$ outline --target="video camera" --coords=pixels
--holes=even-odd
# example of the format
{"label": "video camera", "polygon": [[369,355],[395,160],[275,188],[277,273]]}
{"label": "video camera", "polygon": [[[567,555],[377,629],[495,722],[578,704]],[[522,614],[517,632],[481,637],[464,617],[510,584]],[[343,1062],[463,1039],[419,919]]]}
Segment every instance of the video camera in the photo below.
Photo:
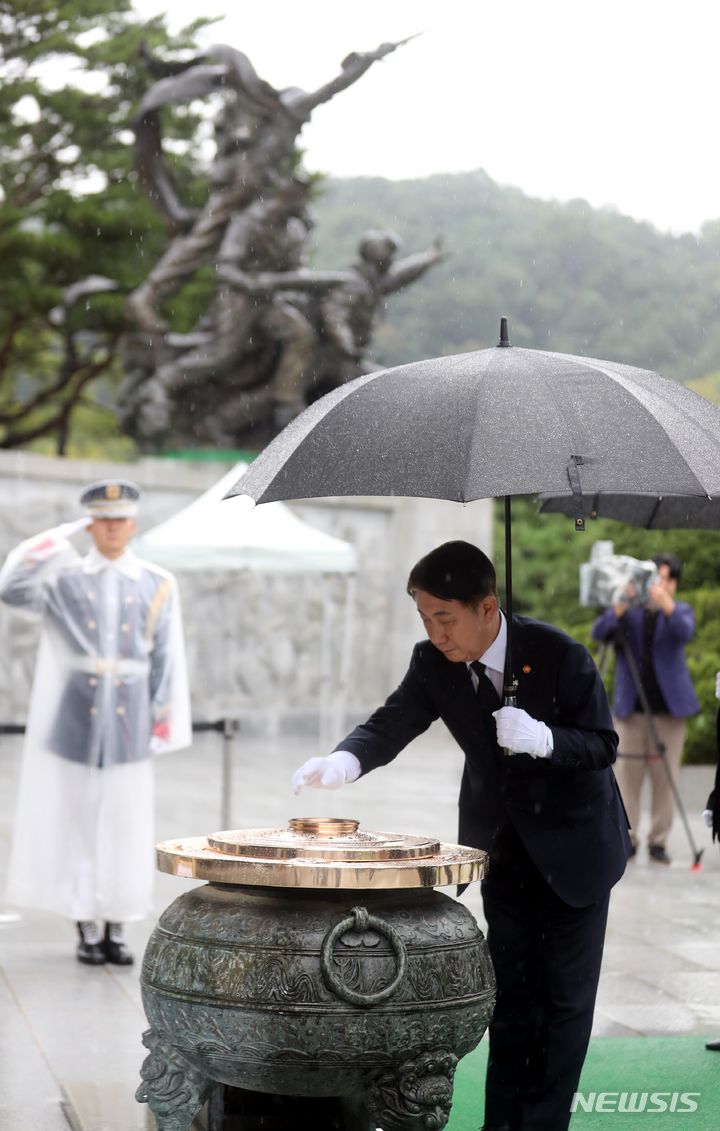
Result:
{"label": "video camera", "polygon": [[644,606],[649,598],[649,587],[658,581],[659,576],[656,564],[650,560],[642,561],[626,555],[615,555],[613,541],[597,541],[592,545],[589,562],[580,564],[579,604],[583,607],[607,608],[623,602],[629,606]]}

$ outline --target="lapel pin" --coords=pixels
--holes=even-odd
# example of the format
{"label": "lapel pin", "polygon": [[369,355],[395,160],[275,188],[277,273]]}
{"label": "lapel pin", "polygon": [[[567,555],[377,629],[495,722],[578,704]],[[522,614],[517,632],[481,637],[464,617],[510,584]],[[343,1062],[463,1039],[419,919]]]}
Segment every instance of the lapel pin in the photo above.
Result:
{"label": "lapel pin", "polygon": [[525,674],[530,674],[532,670],[531,666],[528,664],[524,664],[522,670],[524,675]]}

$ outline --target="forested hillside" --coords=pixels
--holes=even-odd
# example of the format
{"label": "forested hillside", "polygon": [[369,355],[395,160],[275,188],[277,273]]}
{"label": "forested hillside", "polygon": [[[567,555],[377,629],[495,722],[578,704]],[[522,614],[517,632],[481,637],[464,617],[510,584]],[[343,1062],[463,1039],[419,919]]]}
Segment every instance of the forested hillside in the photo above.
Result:
{"label": "forested hillside", "polygon": [[700,237],[670,235],[609,210],[596,210],[582,200],[560,203],[532,199],[516,188],[497,185],[483,171],[395,182],[373,177],[324,182],[317,203],[317,266],[336,267],[352,261],[361,232],[370,227],[389,227],[402,237],[404,255],[427,246],[438,232],[444,236],[448,259],[405,293],[389,300],[386,320],[377,333],[375,356],[384,364],[486,347],[497,340],[500,314],[509,316],[512,341],[518,345],[612,359],[653,369],[684,381],[716,373],[720,368],[720,221],[706,225]]}

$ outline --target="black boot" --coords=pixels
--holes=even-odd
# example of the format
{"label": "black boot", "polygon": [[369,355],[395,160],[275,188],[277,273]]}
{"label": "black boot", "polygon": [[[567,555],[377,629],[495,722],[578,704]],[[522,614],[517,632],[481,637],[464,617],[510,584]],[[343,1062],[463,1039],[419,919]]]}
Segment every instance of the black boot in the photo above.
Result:
{"label": "black boot", "polygon": [[108,963],[119,965],[131,965],[134,961],[133,956],[127,947],[123,939],[123,923],[107,922],[105,926],[105,931],[102,946],[105,959]]}
{"label": "black boot", "polygon": [[106,957],[97,925],[93,920],[76,922],[80,938],[76,954],[78,961],[85,964],[98,965],[105,963]]}

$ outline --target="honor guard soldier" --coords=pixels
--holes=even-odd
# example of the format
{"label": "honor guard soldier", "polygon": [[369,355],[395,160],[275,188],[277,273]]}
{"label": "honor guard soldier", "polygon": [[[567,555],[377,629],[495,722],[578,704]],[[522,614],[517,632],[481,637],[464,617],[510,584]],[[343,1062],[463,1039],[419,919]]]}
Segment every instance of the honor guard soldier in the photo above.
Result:
{"label": "honor guard soldier", "polygon": [[[136,529],[139,490],[133,483],[118,479],[93,483],[82,492],[80,503],[85,516],[25,540],[10,553],[0,572],[0,600],[42,618],[42,633],[28,715],[17,810],[10,861],[7,896],[12,903],[56,912],[76,922],[79,934],[77,960],[89,964],[131,965],[133,958],[123,938],[123,923],[141,919],[152,909],[153,873],[153,754],[185,747],[191,742],[190,709],[179,598],[175,579],[167,571],[136,556],[128,545]],[[68,539],[85,530],[93,541],[88,553],[81,558]]]}

